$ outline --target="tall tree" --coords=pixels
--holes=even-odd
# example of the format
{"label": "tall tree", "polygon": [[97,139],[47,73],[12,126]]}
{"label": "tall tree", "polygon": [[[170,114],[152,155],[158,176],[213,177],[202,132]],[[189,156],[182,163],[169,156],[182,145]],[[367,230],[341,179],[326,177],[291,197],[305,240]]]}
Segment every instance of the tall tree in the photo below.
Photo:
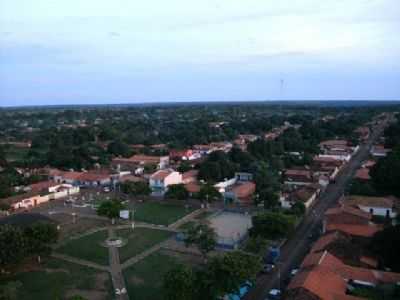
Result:
{"label": "tall tree", "polygon": [[103,201],[97,209],[97,214],[100,216],[105,216],[109,218],[113,225],[115,222],[115,218],[119,217],[120,210],[124,209],[124,205],[118,200],[110,200],[108,201]]}
{"label": "tall tree", "polygon": [[208,266],[209,274],[213,280],[214,284],[213,287],[221,296],[227,293],[237,292],[240,285],[249,280],[254,280],[257,274],[261,269],[262,266],[260,257],[242,252],[238,251],[235,251],[224,254],[226,255],[213,257],[210,261]]}
{"label": "tall tree", "polygon": [[164,275],[163,286],[163,295],[165,300],[190,300],[194,298],[195,288],[195,276],[191,268],[183,265],[178,265],[178,266],[170,270]]}
{"label": "tall tree", "polygon": [[196,246],[202,254],[205,260],[207,259],[207,254],[211,251],[215,249],[217,243],[216,238],[216,234],[214,229],[205,224],[199,224],[190,227],[185,233],[185,237],[184,241],[186,246],[188,247],[192,245]]}
{"label": "tall tree", "polygon": [[16,264],[20,262],[25,256],[27,252],[28,247],[23,231],[19,227],[8,225],[0,225],[0,268],[3,268],[9,265]]}

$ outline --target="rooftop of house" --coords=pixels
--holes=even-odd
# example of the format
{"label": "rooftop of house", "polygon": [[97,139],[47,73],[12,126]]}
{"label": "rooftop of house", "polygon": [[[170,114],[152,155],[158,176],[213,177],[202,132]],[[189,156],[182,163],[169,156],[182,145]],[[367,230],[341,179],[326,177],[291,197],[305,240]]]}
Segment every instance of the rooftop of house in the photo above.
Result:
{"label": "rooftop of house", "polygon": [[285,176],[289,176],[287,177],[294,176],[301,176],[311,178],[312,176],[312,172],[309,170],[290,169],[286,169],[285,172]]}
{"label": "rooftop of house", "polygon": [[129,181],[134,182],[142,182],[146,180],[141,177],[135,176],[131,174],[123,176],[118,180],[121,182],[127,182]]}
{"label": "rooftop of house", "polygon": [[58,185],[60,184],[53,181],[43,181],[41,182],[37,182],[39,183],[32,184],[29,186],[31,191],[36,192],[43,191],[41,190],[50,189],[48,188],[53,187]]}
{"label": "rooftop of house", "polygon": [[150,176],[150,179],[155,180],[163,180],[168,176],[174,172],[173,170],[158,170]]}
{"label": "rooftop of house", "polygon": [[254,193],[256,188],[256,184],[252,182],[245,182],[241,183],[237,183],[230,188],[230,191],[234,193],[238,198],[242,198],[247,197]]}
{"label": "rooftop of house", "polygon": [[325,212],[325,216],[336,215],[348,214],[363,218],[367,220],[370,220],[372,216],[370,215],[372,214],[363,211],[357,208],[354,208],[348,205],[345,205],[341,204],[337,206],[329,209]]}
{"label": "rooftop of house", "polygon": [[[362,298],[346,295],[347,285],[346,281],[339,275],[334,272],[324,269],[326,268],[317,267],[311,270],[304,270],[299,272],[291,281],[288,287],[288,294],[290,295],[294,292],[292,291],[299,290],[301,293],[301,289],[305,289],[312,294],[319,297],[315,299],[330,300],[360,300],[364,298]],[[302,297],[297,294],[293,294],[293,296],[287,298],[292,299],[298,299]]]}
{"label": "rooftop of house", "polygon": [[25,199],[31,198],[37,196],[48,194],[48,191],[44,192],[40,191],[29,191],[29,192],[18,194],[7,198],[1,199],[0,200],[1,203],[4,203],[9,205],[20,202],[21,201]]}
{"label": "rooftop of house", "polygon": [[352,224],[332,223],[328,223],[326,226],[326,232],[339,231],[348,235],[356,237],[371,238],[379,231],[383,229],[382,227],[377,225],[371,224]]}
{"label": "rooftop of house", "polygon": [[360,196],[354,195],[356,196],[348,196],[343,202],[347,204],[347,205],[356,206],[378,207],[381,208],[393,208],[395,204],[395,199],[391,197],[374,197]]}
{"label": "rooftop of house", "polygon": [[123,162],[142,163],[147,164],[145,163],[151,164],[155,164],[159,163],[161,159],[167,158],[167,156],[153,156],[140,154],[136,154],[128,158],[117,158],[113,159],[113,161],[118,162]]}
{"label": "rooftop of house", "polygon": [[348,141],[346,140],[327,140],[322,142],[318,145],[323,146],[346,146],[348,145]]}
{"label": "rooftop of house", "polygon": [[396,283],[400,281],[400,273],[388,272],[364,268],[347,265],[333,255],[326,251],[318,253],[311,253],[307,255],[303,262],[301,266],[302,269],[307,270],[311,269],[315,267],[322,267],[326,270],[332,271],[339,275],[346,280],[357,280],[367,282],[374,284],[385,283]]}
{"label": "rooftop of house", "polygon": [[371,178],[369,174],[369,171],[371,171],[367,168],[361,168],[357,170],[354,177],[357,179],[362,180],[370,180]]}
{"label": "rooftop of house", "polygon": [[330,244],[339,239],[345,237],[339,232],[335,231],[335,232],[328,233],[320,237],[315,243],[312,248],[310,252],[313,253],[322,251],[326,250],[326,247]]}
{"label": "rooftop of house", "polygon": [[77,178],[81,181],[98,181],[105,180],[110,178],[110,174],[100,173],[88,172],[84,172]]}
{"label": "rooftop of house", "polygon": [[294,191],[291,195],[292,199],[296,201],[306,202],[319,190],[312,187],[303,187]]}

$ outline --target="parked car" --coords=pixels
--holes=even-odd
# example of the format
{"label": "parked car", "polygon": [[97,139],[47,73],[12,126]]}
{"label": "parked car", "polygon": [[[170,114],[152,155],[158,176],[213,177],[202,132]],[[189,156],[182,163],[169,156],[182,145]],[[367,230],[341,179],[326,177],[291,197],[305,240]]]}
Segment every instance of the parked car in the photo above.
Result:
{"label": "parked car", "polygon": [[268,294],[267,298],[264,300],[277,300],[281,298],[281,290],[277,289],[271,289]]}
{"label": "parked car", "polygon": [[290,275],[292,277],[293,277],[298,273],[299,269],[297,268],[295,268],[291,270]]}

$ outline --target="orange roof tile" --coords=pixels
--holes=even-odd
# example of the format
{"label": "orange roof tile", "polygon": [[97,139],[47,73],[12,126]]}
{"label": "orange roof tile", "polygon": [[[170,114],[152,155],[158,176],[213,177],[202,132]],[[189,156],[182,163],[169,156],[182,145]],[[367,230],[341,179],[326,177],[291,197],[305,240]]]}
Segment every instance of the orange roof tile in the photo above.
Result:
{"label": "orange roof tile", "polygon": [[326,231],[328,232],[335,231],[339,231],[343,233],[347,234],[351,236],[365,237],[368,238],[373,237],[373,235],[382,229],[381,227],[374,225],[363,225],[359,224],[355,225],[351,224],[332,224],[328,223],[326,227]]}
{"label": "orange roof tile", "polygon": [[169,175],[173,172],[169,170],[160,170],[152,174],[150,178],[154,180],[163,180]]}
{"label": "orange roof tile", "polygon": [[327,210],[325,213],[326,216],[332,215],[349,214],[353,215],[370,220],[371,218],[371,214],[368,213],[356,208],[351,207],[347,205],[340,205],[335,207],[334,207]]}

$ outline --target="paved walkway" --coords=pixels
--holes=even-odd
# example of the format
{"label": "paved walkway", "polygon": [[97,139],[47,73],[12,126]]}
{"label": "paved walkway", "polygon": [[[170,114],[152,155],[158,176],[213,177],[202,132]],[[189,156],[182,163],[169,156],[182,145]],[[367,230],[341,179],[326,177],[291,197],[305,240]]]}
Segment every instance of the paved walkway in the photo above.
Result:
{"label": "paved walkway", "polygon": [[[125,290],[125,293],[120,295],[116,295],[116,299],[127,300],[129,300],[129,296],[128,296],[124,278],[122,272],[120,261],[118,248],[114,246],[110,246],[109,249],[110,270],[114,289]],[[111,238],[116,238],[114,228],[110,227],[108,229],[108,237]]]}
{"label": "paved walkway", "polygon": [[191,220],[201,213],[207,210],[205,209],[201,209],[201,208],[194,211],[180,219],[176,221],[176,222],[169,225],[168,228],[173,229],[177,229],[183,224]]}
{"label": "paved walkway", "polygon": [[158,244],[135,256],[127,260],[121,265],[122,269],[128,268],[129,267],[135,264],[146,257],[162,248],[168,241],[169,240],[167,240]]}

